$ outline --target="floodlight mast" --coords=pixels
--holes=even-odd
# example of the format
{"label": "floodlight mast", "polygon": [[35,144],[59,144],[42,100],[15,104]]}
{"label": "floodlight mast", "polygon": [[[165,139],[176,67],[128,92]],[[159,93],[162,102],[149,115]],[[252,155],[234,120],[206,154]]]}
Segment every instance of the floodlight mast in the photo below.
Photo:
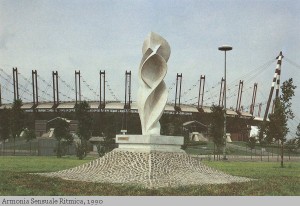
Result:
{"label": "floodlight mast", "polygon": [[223,51],[225,52],[225,56],[224,71],[224,137],[223,135],[224,140],[223,155],[223,159],[226,160],[227,160],[226,153],[226,143],[227,139],[226,124],[226,91],[227,87],[226,82],[227,84],[226,73],[226,52],[232,50],[233,48],[231,46],[227,45],[223,45],[219,47],[218,46],[218,50]]}

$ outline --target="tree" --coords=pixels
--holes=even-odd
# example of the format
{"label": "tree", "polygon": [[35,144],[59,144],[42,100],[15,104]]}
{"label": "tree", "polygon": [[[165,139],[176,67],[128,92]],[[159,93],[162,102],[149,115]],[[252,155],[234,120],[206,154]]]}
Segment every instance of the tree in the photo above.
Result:
{"label": "tree", "polygon": [[84,159],[82,158],[86,157],[88,150],[88,141],[91,137],[92,121],[91,113],[89,112],[90,108],[89,104],[85,101],[83,101],[76,105],[75,108],[76,119],[78,120],[78,125],[77,134],[80,139],[80,141],[77,145],[77,157],[80,159]]}
{"label": "tree", "polygon": [[[261,156],[260,154],[261,158],[261,160],[262,162],[263,150],[267,144],[267,139],[265,133],[265,131],[260,129],[259,132],[258,139],[261,149]],[[269,157],[268,155],[268,159],[269,161]]]}
{"label": "tree", "polygon": [[2,111],[1,109],[0,126],[0,138],[3,144],[3,154],[4,152],[5,146],[5,142],[10,136],[10,110],[5,107]]}
{"label": "tree", "polygon": [[19,136],[23,129],[24,125],[24,112],[21,108],[22,104],[22,100],[20,99],[18,99],[14,101],[11,109],[11,132],[14,142],[14,156],[15,154],[15,139]]}
{"label": "tree", "polygon": [[30,143],[30,155],[31,153],[31,141],[34,139],[36,139],[36,135],[34,131],[35,130],[30,130],[27,128],[25,128],[24,131],[24,136],[23,136],[26,140],[26,141]]}
{"label": "tree", "polygon": [[[210,135],[212,136],[214,144],[215,145],[217,146],[218,153],[224,145],[224,112],[223,108],[219,106],[213,105],[211,108],[212,113],[211,114],[211,120],[210,131]],[[215,158],[215,151],[214,152],[214,160]],[[213,149],[215,150],[215,148]]]}
{"label": "tree", "polygon": [[[285,112],[284,106],[278,97],[275,101],[275,106],[274,113],[269,115],[269,122],[267,132],[268,132],[268,136],[270,136],[274,138],[278,145],[278,150],[280,147],[280,143],[283,147],[283,144],[285,140],[285,136],[287,135],[288,131]],[[282,165],[283,167],[283,163],[282,161]]]}
{"label": "tree", "polygon": [[294,139],[290,139],[286,141],[285,146],[289,152],[289,161],[290,159],[290,154],[296,150],[297,148],[297,140],[295,137]]}
{"label": "tree", "polygon": [[251,160],[252,158],[252,150],[255,148],[256,144],[256,137],[255,136],[251,136],[248,141],[247,144],[247,145],[251,150]]}
{"label": "tree", "polygon": [[[258,134],[258,140],[261,147],[261,160],[262,162],[263,151],[264,147],[269,146],[270,146],[273,140],[273,137],[269,136],[267,131],[268,127],[267,127],[265,122],[263,122],[259,125],[258,126],[259,131]],[[269,152],[267,152],[268,156],[268,162],[269,160]]]}
{"label": "tree", "polygon": [[[260,137],[262,135],[264,136],[264,140],[265,144],[269,147],[271,147],[272,151],[271,149],[272,156],[273,158],[273,145],[272,145],[274,137],[270,135],[270,133],[268,131],[269,127],[266,126],[266,123],[263,122],[260,126],[259,124],[259,133]],[[269,152],[267,152],[268,156],[268,162],[269,160]]]}
{"label": "tree", "polygon": [[61,118],[57,118],[55,121],[54,130],[54,134],[57,141],[58,141],[57,148],[56,153],[57,151],[57,157],[60,158],[61,158],[63,153],[62,148],[62,144],[61,146],[62,140],[68,141],[69,143],[72,137],[69,132],[69,125],[65,119]]}
{"label": "tree", "polygon": [[161,130],[161,134],[166,135],[181,135],[182,133],[182,123],[183,123],[181,115],[177,113],[173,114],[163,114],[160,120]]}
{"label": "tree", "polygon": [[[259,142],[261,149],[260,148],[261,152],[261,156],[260,154],[261,157],[261,160],[262,162],[263,152],[266,151],[267,142],[265,138],[261,139],[260,138]],[[269,157],[268,155],[268,159],[269,161]]]}
{"label": "tree", "polygon": [[297,127],[296,136],[295,138],[297,142],[297,147],[300,148],[300,122]]}
{"label": "tree", "polygon": [[292,98],[294,95],[294,89],[297,87],[293,85],[293,80],[291,77],[290,79],[282,83],[281,89],[282,95],[281,95],[275,99],[275,104],[274,113],[269,115],[269,119],[268,128],[267,130],[270,136],[274,137],[278,143],[279,144],[281,144],[281,167],[283,167],[283,151],[284,143],[286,140],[286,136],[289,132],[289,128],[287,127],[287,123],[289,119],[293,119],[294,117],[291,107],[292,103],[291,102]]}
{"label": "tree", "polygon": [[67,151],[68,151],[67,149],[70,144],[71,146],[74,140],[73,135],[70,133],[69,133],[62,139],[61,144],[61,153],[62,155],[66,155]]}

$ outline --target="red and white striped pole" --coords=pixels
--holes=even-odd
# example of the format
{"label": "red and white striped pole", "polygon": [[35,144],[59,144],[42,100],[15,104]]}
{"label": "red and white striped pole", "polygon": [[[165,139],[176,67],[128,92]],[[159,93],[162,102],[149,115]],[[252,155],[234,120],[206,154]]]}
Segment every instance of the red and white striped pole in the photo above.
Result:
{"label": "red and white striped pole", "polygon": [[267,118],[271,101],[275,85],[276,83],[276,97],[278,97],[279,93],[280,76],[281,70],[281,65],[283,56],[281,51],[279,55],[277,58],[277,63],[276,68],[273,79],[269,96],[266,109],[265,112],[263,121],[265,122]]}
{"label": "red and white striped pole", "polygon": [[276,83],[276,96],[275,96],[276,98],[279,97],[280,82],[281,68],[282,60],[283,56],[281,51],[279,55],[277,58],[277,63],[276,70],[277,74]]}

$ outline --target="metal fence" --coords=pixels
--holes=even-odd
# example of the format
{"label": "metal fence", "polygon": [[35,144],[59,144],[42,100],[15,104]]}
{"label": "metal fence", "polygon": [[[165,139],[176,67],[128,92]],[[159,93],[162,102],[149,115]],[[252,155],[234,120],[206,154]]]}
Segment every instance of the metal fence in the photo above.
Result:
{"label": "metal fence", "polygon": [[[20,156],[56,156],[57,140],[53,139],[36,139],[29,142],[28,142],[24,140],[20,140],[16,139],[15,144],[11,138],[9,141],[4,143],[0,143],[0,155],[3,156],[9,156],[13,155]],[[76,149],[74,144],[70,145],[68,145],[64,148],[65,150],[65,155],[75,155],[76,153]]]}
{"label": "metal fence", "polygon": [[[258,146],[252,149],[245,144],[237,145],[238,144],[227,143],[226,156],[229,160],[234,161],[281,161],[281,150],[280,146],[276,145],[265,145],[264,147]],[[210,145],[193,148],[191,152],[191,156],[196,157],[203,159],[210,160],[220,160],[223,158],[223,154],[222,150],[218,150]],[[300,153],[299,149],[293,149],[286,147],[284,147],[283,151],[284,161],[300,161]]]}

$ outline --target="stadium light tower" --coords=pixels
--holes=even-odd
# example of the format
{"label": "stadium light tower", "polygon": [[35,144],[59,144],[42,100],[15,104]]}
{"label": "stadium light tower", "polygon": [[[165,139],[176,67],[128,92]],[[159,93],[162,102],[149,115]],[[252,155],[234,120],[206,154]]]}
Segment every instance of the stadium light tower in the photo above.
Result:
{"label": "stadium light tower", "polygon": [[218,48],[220,51],[224,51],[225,52],[225,56],[224,73],[224,137],[223,135],[224,139],[223,155],[223,159],[225,160],[227,159],[226,154],[226,147],[227,137],[226,132],[227,134],[226,129],[226,93],[227,87],[226,82],[227,84],[226,73],[226,55],[227,51],[233,50],[232,49],[232,47],[228,45],[223,45]]}

